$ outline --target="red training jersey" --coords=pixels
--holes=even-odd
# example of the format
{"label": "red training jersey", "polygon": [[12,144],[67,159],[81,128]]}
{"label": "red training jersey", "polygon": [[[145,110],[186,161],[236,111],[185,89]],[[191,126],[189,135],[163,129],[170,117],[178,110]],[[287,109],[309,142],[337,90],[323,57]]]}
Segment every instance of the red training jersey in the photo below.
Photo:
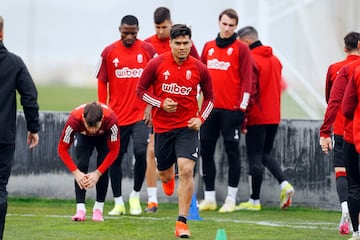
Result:
{"label": "red training jersey", "polygon": [[101,165],[96,169],[103,174],[115,160],[118,154],[120,147],[120,138],[118,128],[118,123],[117,118],[113,111],[103,104],[101,104],[103,112],[103,118],[101,126],[97,133],[90,135],[87,131],[84,123],[83,116],[85,104],[83,104],[72,111],[62,131],[58,145],[58,153],[60,157],[68,169],[72,172],[78,168],[68,151],[74,140],[75,133],[79,133],[84,135],[93,136],[98,136],[103,134],[107,134],[107,143],[109,151]]}
{"label": "red training jersey", "polygon": [[[330,65],[327,72],[326,79],[325,88],[325,92],[326,102],[329,104],[331,90],[337,77],[339,74],[339,70],[345,65],[355,60],[359,59],[360,56],[356,55],[348,55],[345,59],[339,62]],[[331,125],[333,125],[333,129],[334,134],[338,135],[343,136],[344,128],[344,123],[345,119],[341,111],[341,109],[339,110],[341,106],[336,109],[330,109],[331,111],[335,111],[330,114],[335,114],[336,111],[336,117],[334,121]],[[331,128],[332,126],[328,126],[324,125],[329,129],[326,129],[327,133],[326,132],[324,136],[330,136],[331,132]],[[328,119],[325,119],[329,117],[329,114],[325,113],[324,122],[328,123]],[[320,135],[324,133],[325,132],[320,132]],[[322,131],[325,129],[323,127]]]}
{"label": "red training jersey", "polygon": [[[153,35],[143,41],[149,42],[155,49],[158,54],[161,54],[166,52],[171,51],[170,42],[170,37],[169,37],[165,39],[159,39],[156,34]],[[192,46],[190,51],[190,55],[198,59],[200,59],[200,57],[196,48],[193,42],[192,41]]]}
{"label": "red training jersey", "polygon": [[[341,103],[344,96],[345,89],[348,82],[351,77],[356,66],[360,63],[360,58],[347,64],[342,67],[338,72],[338,74],[333,84],[330,94],[328,105],[325,114],[324,121],[320,129],[320,137],[331,137],[332,127],[338,114],[339,110],[342,105]],[[338,127],[338,129],[342,129],[342,131],[338,130],[336,134],[343,136],[344,140],[351,143],[353,142],[352,137],[352,126],[348,121],[345,125],[345,120],[343,117],[343,125]],[[343,112],[340,110],[340,114]],[[347,131],[351,131],[347,133]]]}
{"label": "red training jersey", "polygon": [[255,61],[257,70],[258,80],[259,101],[253,104],[249,111],[247,115],[247,125],[276,124],[280,123],[281,107],[281,90],[282,92],[281,83],[281,77],[282,65],[277,57],[273,55],[272,47],[262,45],[251,49],[251,53]]}
{"label": "red training jersey", "polygon": [[245,112],[249,102],[253,79],[253,69],[254,63],[248,46],[238,40],[223,48],[217,47],[215,39],[206,43],[205,44],[202,52],[201,59],[206,64],[212,79],[215,98],[214,108],[233,110],[241,110]]}
{"label": "red training jersey", "polygon": [[342,109],[346,119],[353,119],[352,131],[353,135],[353,142],[355,146],[357,152],[360,153],[360,107],[359,103],[360,91],[360,69],[359,64],[354,70],[352,77],[349,81],[348,85],[347,85],[344,97],[342,104]]}
{"label": "red training jersey", "polygon": [[153,58],[156,53],[152,45],[141,40],[137,39],[131,47],[125,47],[121,40],[117,41],[105,48],[101,55],[101,64],[97,73],[98,85],[98,102],[107,103],[116,114],[118,118],[119,126],[125,126],[142,120],[144,116],[144,112],[146,105],[145,103],[137,98],[135,94],[136,87],[144,68],[151,58]]}
{"label": "red training jersey", "polygon": [[[213,95],[211,77],[205,65],[198,60],[189,55],[182,65],[178,65],[174,60],[171,52],[167,52],[151,60],[144,70],[139,82],[137,89],[137,96],[141,99],[155,107],[152,113],[154,130],[156,133],[167,132],[179,128],[187,127],[188,121],[194,117],[199,117],[204,121],[210,113],[213,107]],[[160,108],[165,98],[170,98],[179,104],[175,113],[168,113]],[[197,97],[197,86],[200,85],[204,98],[201,109],[199,112]],[[148,90],[152,85],[152,91]]]}

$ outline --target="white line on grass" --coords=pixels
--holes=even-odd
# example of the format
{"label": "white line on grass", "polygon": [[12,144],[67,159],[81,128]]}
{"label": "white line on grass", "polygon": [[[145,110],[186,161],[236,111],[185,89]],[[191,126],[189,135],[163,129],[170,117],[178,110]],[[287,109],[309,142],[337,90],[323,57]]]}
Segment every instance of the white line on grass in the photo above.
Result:
{"label": "white line on grass", "polygon": [[[297,229],[316,229],[333,230],[337,228],[337,224],[330,222],[290,222],[292,223],[286,222],[280,222],[258,221],[238,220],[234,220],[214,218],[208,218],[203,221],[209,221],[221,223],[225,223],[227,222],[231,223],[254,224],[265,226],[280,227],[287,227]],[[115,220],[124,218],[129,219],[149,220],[158,221],[165,221],[175,219],[172,217],[164,217],[130,216],[121,216],[117,217],[113,216],[106,216],[105,219],[113,219]],[[67,218],[71,219],[71,215],[47,215],[25,214],[17,214],[7,213],[7,217],[40,217],[63,218]]]}

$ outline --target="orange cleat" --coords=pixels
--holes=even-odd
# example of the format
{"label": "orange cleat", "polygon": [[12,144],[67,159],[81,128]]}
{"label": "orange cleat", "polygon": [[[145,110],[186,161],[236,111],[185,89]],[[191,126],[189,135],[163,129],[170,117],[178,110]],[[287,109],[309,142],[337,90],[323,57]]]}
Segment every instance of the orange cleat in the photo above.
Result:
{"label": "orange cleat", "polygon": [[187,224],[184,223],[180,221],[176,221],[175,236],[181,238],[190,238],[190,232],[188,228]]}
{"label": "orange cleat", "polygon": [[170,196],[174,193],[175,187],[175,175],[174,175],[169,182],[165,183],[163,181],[162,185],[164,192],[166,195]]}

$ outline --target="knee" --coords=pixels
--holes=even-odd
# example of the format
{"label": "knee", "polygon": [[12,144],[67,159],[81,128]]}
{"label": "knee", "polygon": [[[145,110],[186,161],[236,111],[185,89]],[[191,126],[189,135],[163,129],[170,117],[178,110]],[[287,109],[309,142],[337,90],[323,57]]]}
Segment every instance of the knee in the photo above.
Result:
{"label": "knee", "polygon": [[263,174],[264,170],[264,167],[262,165],[256,164],[251,164],[249,168],[250,175],[254,176],[258,176]]}

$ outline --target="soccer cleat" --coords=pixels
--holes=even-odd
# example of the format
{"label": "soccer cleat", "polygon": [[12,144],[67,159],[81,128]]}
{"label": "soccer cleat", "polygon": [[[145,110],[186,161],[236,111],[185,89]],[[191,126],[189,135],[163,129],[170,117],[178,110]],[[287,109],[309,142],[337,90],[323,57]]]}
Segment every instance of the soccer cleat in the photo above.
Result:
{"label": "soccer cleat", "polygon": [[293,187],[290,183],[286,183],[288,184],[281,190],[280,197],[280,208],[282,209],[286,209],[290,207],[292,203],[292,197],[294,196],[295,192],[294,188]]}
{"label": "soccer cleat", "polygon": [[232,212],[236,210],[236,206],[234,201],[230,199],[227,198],[225,201],[225,202],[221,208],[219,210],[220,213]]}
{"label": "soccer cleat", "polygon": [[99,209],[95,209],[93,212],[92,220],[94,221],[101,222],[99,221],[104,221],[104,219],[102,213]]}
{"label": "soccer cleat", "polygon": [[199,205],[199,211],[213,211],[217,209],[217,205],[216,202],[209,200],[205,199],[201,201]]}
{"label": "soccer cleat", "polygon": [[86,219],[86,212],[82,210],[78,210],[74,216],[72,217],[72,221],[85,221]]}
{"label": "soccer cleat", "polygon": [[343,214],[339,226],[339,233],[343,235],[346,235],[350,233],[351,229],[351,221],[349,215],[350,214]]}
{"label": "soccer cleat", "polygon": [[115,205],[115,206],[109,213],[108,211],[108,215],[125,215],[126,213],[125,207],[124,204],[117,204],[119,205]]}
{"label": "soccer cleat", "polygon": [[175,175],[174,175],[169,182],[165,183],[163,182],[162,184],[163,190],[166,195],[170,196],[174,193],[175,187]]}
{"label": "soccer cleat", "polygon": [[130,214],[133,215],[140,215],[142,212],[142,210],[139,197],[130,197],[129,200],[130,210]]}
{"label": "soccer cleat", "polygon": [[176,237],[183,238],[190,238],[190,232],[188,228],[187,224],[184,223],[180,221],[176,221],[175,234]]}
{"label": "soccer cleat", "polygon": [[150,213],[156,213],[158,209],[158,204],[154,202],[150,202],[149,204],[148,202],[147,209],[146,207],[145,212]]}
{"label": "soccer cleat", "polygon": [[246,201],[248,202],[243,202],[239,204],[236,208],[236,210],[246,210],[257,211],[261,210],[261,204],[254,204],[250,201]]}
{"label": "soccer cleat", "polygon": [[352,236],[353,237],[347,240],[360,240],[360,236],[359,232],[354,232]]}

